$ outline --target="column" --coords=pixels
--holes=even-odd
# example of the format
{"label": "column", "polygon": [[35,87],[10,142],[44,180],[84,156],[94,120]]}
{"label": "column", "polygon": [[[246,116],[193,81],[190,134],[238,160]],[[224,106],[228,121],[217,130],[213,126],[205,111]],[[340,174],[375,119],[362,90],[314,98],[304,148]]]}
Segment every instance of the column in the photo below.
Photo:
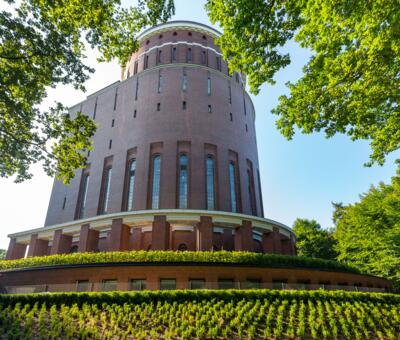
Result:
{"label": "column", "polygon": [[274,249],[274,253],[282,254],[281,236],[279,232],[279,228],[275,227],[273,227],[272,237],[273,239]]}
{"label": "column", "polygon": [[48,240],[43,240],[38,238],[38,234],[33,234],[32,233],[27,256],[30,257],[37,256],[41,256],[48,255]]}
{"label": "column", "polygon": [[296,242],[295,237],[292,233],[290,236],[290,253],[292,256],[296,256],[297,252],[296,251]]}
{"label": "column", "polygon": [[142,249],[142,231],[140,227],[138,228],[133,228],[132,231],[133,246],[133,250],[138,250]]}
{"label": "column", "polygon": [[164,215],[156,215],[155,217],[154,215],[154,220],[152,226],[152,249],[155,250],[165,250],[169,249],[170,226],[168,222],[166,220],[166,216]]}
{"label": "column", "polygon": [[17,243],[15,238],[11,238],[9,244],[9,245],[6,256],[6,260],[11,260],[15,259],[24,258],[26,251],[27,244],[23,244]]}
{"label": "column", "polygon": [[197,251],[211,251],[213,248],[213,227],[212,218],[208,216],[201,216],[200,221],[197,225],[196,232],[196,245]]}
{"label": "column", "polygon": [[108,251],[125,251],[129,250],[130,228],[128,225],[123,224],[122,217],[117,219],[113,219],[112,222],[111,232],[109,236],[109,240]]}
{"label": "column", "polygon": [[238,251],[253,251],[253,242],[252,227],[252,223],[251,221],[243,220],[242,225],[235,230],[235,239],[234,237],[235,245],[235,250]]}
{"label": "column", "polygon": [[78,252],[93,252],[98,251],[99,235],[99,231],[91,229],[89,224],[84,224],[83,226],[82,224],[79,240],[78,248]]}
{"label": "column", "polygon": [[51,255],[56,254],[62,254],[69,253],[71,249],[72,243],[72,236],[63,234],[61,228],[60,230],[56,230],[54,233],[53,242],[50,253]]}
{"label": "column", "polygon": [[266,253],[274,253],[274,245],[273,240],[272,233],[273,232],[269,231],[265,233],[263,233],[263,241],[262,239],[263,245],[263,252]]}

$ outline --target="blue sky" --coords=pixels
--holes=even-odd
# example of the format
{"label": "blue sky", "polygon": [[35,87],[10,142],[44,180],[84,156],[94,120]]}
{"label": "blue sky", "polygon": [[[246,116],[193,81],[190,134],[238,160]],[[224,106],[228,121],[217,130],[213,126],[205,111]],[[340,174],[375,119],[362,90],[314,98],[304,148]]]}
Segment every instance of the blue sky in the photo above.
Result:
{"label": "blue sky", "polygon": [[[315,219],[324,227],[331,227],[332,207],[330,202],[342,202],[346,204],[357,201],[360,194],[367,191],[371,184],[376,184],[380,181],[388,182],[396,170],[394,160],[400,157],[399,151],[389,156],[384,166],[363,167],[368,160],[370,151],[368,142],[352,142],[347,136],[339,135],[327,140],[322,134],[301,135],[297,133],[292,141],[286,141],[275,128],[276,116],[271,115],[271,111],[276,105],[280,95],[287,93],[286,82],[295,81],[301,76],[303,67],[310,55],[308,51],[301,49],[293,41],[283,48],[291,54],[292,64],[276,75],[276,86],[264,85],[258,96],[252,96],[256,111],[256,124],[265,216],[291,226],[296,217]],[[43,226],[51,191],[53,180],[45,175],[39,166],[33,167],[34,179],[16,185],[12,179],[0,179],[0,211],[1,217],[0,248],[6,248],[8,244],[7,234],[15,232]],[[96,59],[97,53],[89,50],[87,64],[97,70],[86,84],[87,92],[83,93],[66,86],[62,86],[49,90],[48,97],[41,107],[45,108],[56,100],[60,101],[66,105],[71,106],[84,99],[89,94],[98,90],[119,79],[120,75],[119,65],[116,61],[106,64],[97,64]],[[205,2],[199,0],[193,1],[175,0],[177,10],[173,20],[191,20],[211,25],[203,7]]]}

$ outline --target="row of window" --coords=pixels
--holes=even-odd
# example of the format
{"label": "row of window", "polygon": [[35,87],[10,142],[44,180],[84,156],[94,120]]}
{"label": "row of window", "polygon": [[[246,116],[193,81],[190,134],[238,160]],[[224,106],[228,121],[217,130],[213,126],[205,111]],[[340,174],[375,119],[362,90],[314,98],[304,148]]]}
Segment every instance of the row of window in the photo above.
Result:
{"label": "row of window", "polygon": [[[243,282],[235,281],[234,279],[220,278],[217,283],[218,289],[260,289],[264,287],[275,289],[284,289],[288,288],[305,289],[311,289],[311,280],[299,280],[294,284],[288,284],[287,279],[276,279],[271,282],[266,283],[259,279],[249,278]],[[187,283],[187,289],[202,289],[213,288],[209,282],[201,278],[197,278],[195,279],[189,279]],[[134,291],[140,291],[149,289],[146,279],[130,279],[128,289]],[[177,289],[177,284],[176,279],[170,278],[163,278],[159,280],[159,290],[173,290]],[[106,279],[101,282],[101,291],[118,291],[118,279]],[[78,280],[76,283],[76,290],[79,292],[86,292],[92,290],[92,285],[89,280]],[[319,281],[317,285],[322,289],[328,288],[329,289],[331,285],[331,281]],[[349,286],[348,282],[341,282],[335,285],[341,287]],[[358,287],[363,287],[362,283],[356,283],[351,286]],[[368,285],[368,287],[373,287],[373,285]]]}
{"label": "row of window", "polygon": [[[178,163],[177,180],[178,188],[177,207],[181,209],[188,209],[189,175],[189,157],[187,153],[180,153],[178,156]],[[216,163],[215,156],[211,154],[207,154],[205,160],[206,200],[206,208],[209,210],[217,210],[216,201],[216,191],[217,187],[216,178]],[[158,209],[160,205],[161,156],[158,152],[151,157],[150,172],[149,176],[150,180],[150,190],[149,209]],[[134,209],[134,200],[135,182],[137,162],[134,157],[127,162],[124,196],[124,205],[123,210],[130,211]],[[231,212],[241,212],[239,175],[237,167],[237,162],[230,160],[228,170]],[[109,208],[110,193],[112,174],[112,165],[108,164],[104,169],[100,193],[99,207],[98,211],[100,215],[108,212]],[[85,212],[90,175],[89,170],[85,169],[82,176],[78,201],[77,218],[84,218]],[[252,214],[257,216],[256,200],[254,186],[253,170],[251,162],[247,161],[248,165],[247,176],[247,185]],[[62,206],[65,207],[65,198]]]}

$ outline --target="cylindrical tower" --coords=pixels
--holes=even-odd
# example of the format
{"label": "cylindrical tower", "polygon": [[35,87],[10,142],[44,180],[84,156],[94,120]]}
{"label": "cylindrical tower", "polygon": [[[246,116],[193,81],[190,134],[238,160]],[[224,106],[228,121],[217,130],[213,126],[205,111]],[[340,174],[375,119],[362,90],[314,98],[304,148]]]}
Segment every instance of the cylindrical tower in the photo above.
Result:
{"label": "cylindrical tower", "polygon": [[93,140],[94,149],[88,155],[88,166],[78,171],[68,187],[55,180],[44,228],[11,235],[12,242],[19,245],[30,244],[29,255],[79,251],[97,251],[138,249],[209,250],[216,249],[257,251],[294,254],[294,236],[289,228],[279,223],[263,218],[263,210],[255,128],[255,109],[245,89],[245,76],[229,70],[215,41],[219,32],[205,25],[184,21],[176,21],[153,27],[143,32],[139,38],[139,49],[131,57],[122,71],[122,80],[88,96],[86,100],[70,109],[71,114],[80,111],[94,119],[98,128]]}

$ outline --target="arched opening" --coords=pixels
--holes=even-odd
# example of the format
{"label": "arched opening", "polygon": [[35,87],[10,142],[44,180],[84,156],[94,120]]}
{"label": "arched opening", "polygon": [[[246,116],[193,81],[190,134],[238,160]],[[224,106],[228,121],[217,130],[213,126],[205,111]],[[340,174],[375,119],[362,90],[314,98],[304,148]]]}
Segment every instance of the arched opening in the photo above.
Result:
{"label": "arched opening", "polygon": [[70,249],[70,253],[77,253],[78,251],[78,246],[76,245],[72,246]]}
{"label": "arched opening", "polygon": [[181,243],[180,245],[179,243],[178,250],[179,251],[184,251],[188,250],[188,248],[186,244],[185,243]]}

